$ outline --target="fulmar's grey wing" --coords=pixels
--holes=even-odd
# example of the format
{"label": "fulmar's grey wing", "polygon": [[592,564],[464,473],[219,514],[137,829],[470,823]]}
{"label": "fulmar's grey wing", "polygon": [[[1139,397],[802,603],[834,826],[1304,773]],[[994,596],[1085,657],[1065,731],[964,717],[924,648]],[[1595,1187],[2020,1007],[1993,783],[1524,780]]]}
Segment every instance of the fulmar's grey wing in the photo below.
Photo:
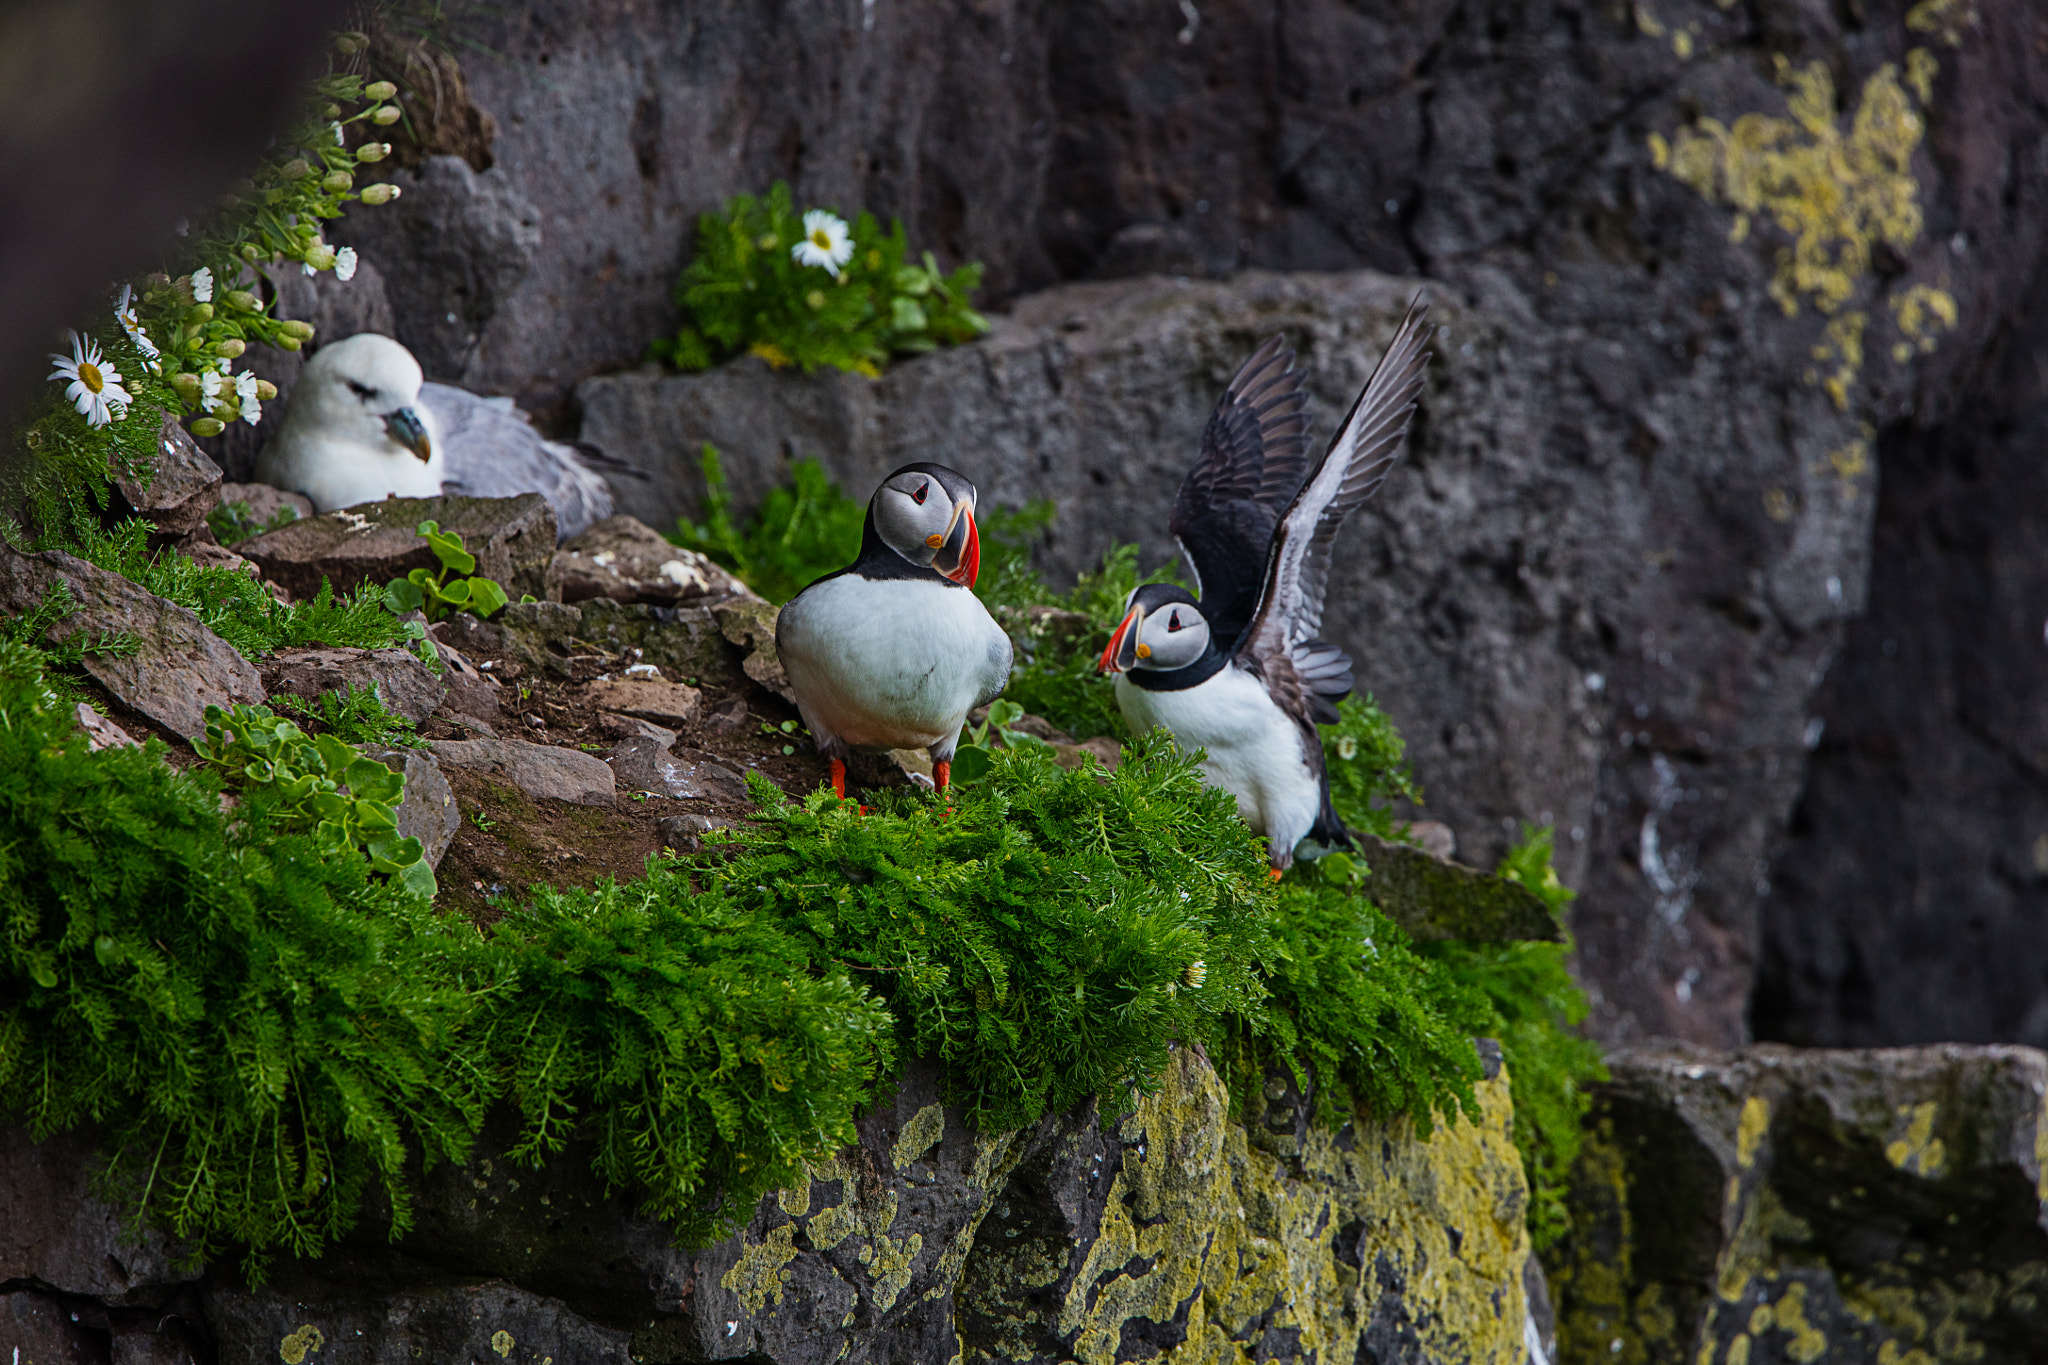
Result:
{"label": "fulmar's grey wing", "polygon": [[1343,521],[1378,489],[1397,458],[1418,400],[1430,354],[1426,346],[1434,330],[1423,323],[1424,306],[1416,300],[1332,444],[1288,508],[1275,531],[1259,606],[1238,650],[1237,661],[1266,680],[1269,692],[1294,716],[1334,720],[1333,701],[1351,688],[1350,661],[1337,649],[1313,638],[1321,625],[1333,540]]}
{"label": "fulmar's grey wing", "polygon": [[587,467],[574,447],[544,439],[508,398],[486,398],[453,386],[429,383],[422,386],[420,401],[436,420],[445,452],[445,490],[480,497],[506,497],[530,492],[540,494],[554,511],[560,538],[565,539],[615,513],[613,494],[602,476]]}

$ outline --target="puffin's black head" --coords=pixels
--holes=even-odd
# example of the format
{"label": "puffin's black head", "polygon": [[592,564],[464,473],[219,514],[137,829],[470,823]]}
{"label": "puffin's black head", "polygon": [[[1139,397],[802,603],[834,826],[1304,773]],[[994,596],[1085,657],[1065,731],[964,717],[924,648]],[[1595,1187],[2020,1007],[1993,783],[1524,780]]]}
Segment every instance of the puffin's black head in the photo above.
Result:
{"label": "puffin's black head", "polygon": [[935,463],[919,462],[903,466],[886,478],[871,499],[868,515],[873,530],[890,549],[914,565],[928,567],[956,582],[972,588],[978,574],[979,546],[974,510],[979,496],[974,485],[957,471]]}
{"label": "puffin's black head", "polygon": [[1127,600],[1126,613],[1101,656],[1099,672],[1111,673],[1140,669],[1168,671],[1185,667],[1199,660],[1208,649],[1212,632],[1193,595],[1177,585],[1155,583],[1138,587]]}

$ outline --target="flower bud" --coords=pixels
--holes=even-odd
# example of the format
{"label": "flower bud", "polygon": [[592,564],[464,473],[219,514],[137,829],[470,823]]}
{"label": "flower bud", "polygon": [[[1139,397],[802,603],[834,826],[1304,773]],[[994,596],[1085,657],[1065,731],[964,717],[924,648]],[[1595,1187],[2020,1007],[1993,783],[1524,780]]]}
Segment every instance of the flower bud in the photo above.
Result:
{"label": "flower bud", "polygon": [[303,158],[296,157],[283,164],[279,169],[280,177],[287,181],[295,181],[303,178],[310,173],[311,169],[310,163]]}
{"label": "flower bud", "polygon": [[196,437],[210,437],[217,436],[225,430],[225,423],[211,416],[196,419],[189,426],[190,433]]}
{"label": "flower bud", "polygon": [[201,391],[201,382],[197,374],[182,372],[173,376],[170,381],[171,387],[186,404],[198,403]]}
{"label": "flower bud", "polygon": [[298,352],[304,344],[301,338],[287,334],[278,337],[272,344],[279,349],[291,352]]}
{"label": "flower bud", "polygon": [[345,192],[353,186],[353,177],[346,171],[336,171],[325,176],[321,182],[323,187],[329,191],[337,193]]}
{"label": "flower bud", "polygon": [[278,391],[275,385],[269,381],[260,379],[256,383],[256,393],[259,400],[263,402],[273,401],[277,397]]}
{"label": "flower bud", "polygon": [[210,303],[197,303],[186,313],[187,322],[191,324],[200,324],[211,320],[214,316],[214,306]]}
{"label": "flower bud", "polygon": [[397,122],[402,118],[402,111],[398,106],[387,104],[371,110],[370,119],[374,124],[381,126],[388,126]]}
{"label": "flower bud", "polygon": [[363,33],[350,31],[337,35],[335,42],[335,49],[344,56],[351,56],[366,49],[370,42]]}
{"label": "flower bud", "polygon": [[390,183],[379,182],[365,187],[361,192],[359,197],[362,202],[373,206],[385,204],[400,197],[400,188]]}
{"label": "flower bud", "polygon": [[398,92],[395,84],[387,80],[380,80],[369,84],[364,87],[363,94],[366,99],[377,101],[389,100]]}
{"label": "flower bud", "polygon": [[246,349],[246,344],[242,340],[231,338],[218,343],[214,348],[215,354],[226,359],[235,359],[240,357]]}
{"label": "flower bud", "polygon": [[279,330],[283,336],[299,341],[310,340],[315,333],[315,329],[305,322],[296,320],[286,320],[281,323]]}
{"label": "flower bud", "polygon": [[356,149],[356,155],[359,161],[369,163],[380,161],[389,155],[391,149],[388,143],[365,143]]}
{"label": "flower bud", "polygon": [[342,112],[340,106],[336,104],[329,104],[322,109],[321,117],[332,120],[339,118]]}
{"label": "flower bud", "polygon": [[226,293],[224,301],[232,308],[245,312],[256,312],[261,304],[254,294],[244,290],[231,290]]}
{"label": "flower bud", "polygon": [[240,255],[246,260],[254,264],[263,259],[266,253],[255,243],[247,243],[240,248]]}
{"label": "flower bud", "polygon": [[335,264],[335,249],[324,244],[317,244],[307,250],[303,258],[306,265],[317,271],[330,269]]}

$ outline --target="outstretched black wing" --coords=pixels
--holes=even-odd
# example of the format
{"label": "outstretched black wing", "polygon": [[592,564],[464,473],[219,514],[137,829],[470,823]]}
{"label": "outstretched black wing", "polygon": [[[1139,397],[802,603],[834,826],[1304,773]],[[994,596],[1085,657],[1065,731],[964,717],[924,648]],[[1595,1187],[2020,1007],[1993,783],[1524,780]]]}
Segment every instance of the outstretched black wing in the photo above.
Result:
{"label": "outstretched black wing", "polygon": [[1308,422],[1303,371],[1294,367],[1294,354],[1279,335],[1265,341],[1241,367],[1228,386],[1203,431],[1200,456],[1179,487],[1169,527],[1197,576],[1197,593],[1217,647],[1230,653],[1258,605],[1269,544],[1281,511],[1298,490],[1308,467]]}
{"label": "outstretched black wing", "polygon": [[1430,355],[1427,344],[1434,330],[1423,323],[1424,306],[1416,300],[1332,444],[1284,514],[1273,537],[1261,598],[1236,654],[1238,663],[1261,676],[1272,696],[1313,734],[1312,721],[1322,721],[1350,686],[1349,660],[1333,647],[1313,639],[1321,624],[1333,541],[1343,521],[1378,489],[1397,458],[1417,402]]}

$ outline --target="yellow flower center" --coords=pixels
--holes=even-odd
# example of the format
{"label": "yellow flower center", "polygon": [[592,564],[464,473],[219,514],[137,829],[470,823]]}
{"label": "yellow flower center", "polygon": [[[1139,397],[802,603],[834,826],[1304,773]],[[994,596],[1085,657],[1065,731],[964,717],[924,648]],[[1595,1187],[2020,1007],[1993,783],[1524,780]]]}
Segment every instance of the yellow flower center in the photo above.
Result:
{"label": "yellow flower center", "polygon": [[816,247],[823,250],[830,251],[833,246],[828,232],[821,228],[813,232],[810,237],[811,243]]}
{"label": "yellow flower center", "polygon": [[78,377],[91,393],[97,394],[103,391],[105,382],[100,370],[89,362],[80,362],[77,367]]}

